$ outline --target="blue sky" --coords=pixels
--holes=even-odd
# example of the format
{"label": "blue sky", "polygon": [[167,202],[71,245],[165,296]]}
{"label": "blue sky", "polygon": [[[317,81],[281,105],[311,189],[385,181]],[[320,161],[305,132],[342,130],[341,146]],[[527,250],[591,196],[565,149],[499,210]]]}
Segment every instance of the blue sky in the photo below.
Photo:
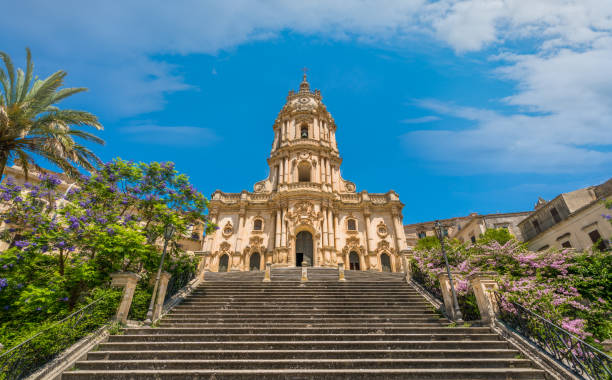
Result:
{"label": "blue sky", "polygon": [[403,211],[405,223],[477,213],[522,211],[531,209],[538,196],[550,199],[559,193],[602,182],[612,174],[612,2],[604,0],[538,0],[527,2],[496,0],[311,1],[307,2],[269,1],[112,1],[95,3],[61,0],[52,2],[23,0],[2,6],[10,16],[0,24],[0,50],[9,53],[20,66],[24,66],[24,47],[30,46],[39,77],[60,69],[68,71],[68,86],[87,86],[90,90],[61,105],[90,110],[98,115],[106,128],[101,134],[108,144],[94,149],[106,161],[118,156],[137,161],[174,161],[202,192],[252,190],[253,183],[268,176],[266,160],[273,140],[272,125],[290,89],[297,89],[305,65],[311,86],[322,90],[323,100],[338,124],[337,138],[343,162],[342,175],[369,192],[397,191],[406,205]]}

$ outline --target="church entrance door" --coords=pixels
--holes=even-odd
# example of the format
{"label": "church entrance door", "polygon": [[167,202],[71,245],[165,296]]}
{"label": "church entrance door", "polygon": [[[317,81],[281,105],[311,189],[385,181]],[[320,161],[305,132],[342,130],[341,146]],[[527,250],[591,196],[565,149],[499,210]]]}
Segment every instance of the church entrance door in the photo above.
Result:
{"label": "church entrance door", "polygon": [[218,271],[221,272],[226,272],[228,271],[229,257],[227,254],[223,254],[220,258],[219,263],[219,267]]}
{"label": "church entrance door", "polygon": [[359,257],[357,253],[353,251],[349,253],[349,269],[352,270],[360,270],[360,266]]}
{"label": "church entrance door", "polygon": [[256,271],[260,270],[260,254],[256,252],[252,254],[251,254],[250,258],[249,269],[251,271]]}
{"label": "church entrance door", "polygon": [[380,255],[382,270],[384,272],[391,272],[391,263],[389,255],[385,253],[384,253]]}
{"label": "church entrance door", "polygon": [[296,266],[313,266],[313,241],[312,234],[306,231],[302,231],[297,234],[296,239]]}

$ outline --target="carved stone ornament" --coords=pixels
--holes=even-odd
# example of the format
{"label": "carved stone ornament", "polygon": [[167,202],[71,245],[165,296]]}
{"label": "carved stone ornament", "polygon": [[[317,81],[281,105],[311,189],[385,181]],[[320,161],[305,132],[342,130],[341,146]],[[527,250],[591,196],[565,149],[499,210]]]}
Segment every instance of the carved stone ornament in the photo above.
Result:
{"label": "carved stone ornament", "polygon": [[377,226],[376,230],[379,237],[384,238],[388,235],[388,229],[384,222],[382,221],[380,221],[380,222]]}
{"label": "carved stone ornament", "polygon": [[260,252],[258,253],[263,254],[266,252],[266,248],[263,244],[264,239],[260,236],[251,236],[249,240],[249,245],[244,249],[244,253],[247,254],[251,252]]}
{"label": "carved stone ornament", "polygon": [[233,227],[230,221],[228,221],[225,225],[222,230],[222,234],[226,239],[230,237],[233,233]]}
{"label": "carved stone ornament", "polygon": [[318,221],[322,219],[321,213],[314,211],[314,206],[311,202],[305,201],[300,201],[295,204],[292,210],[288,212],[286,218],[292,222],[293,226],[302,225],[309,225],[314,228]]}
{"label": "carved stone ornament", "polygon": [[381,252],[386,252],[391,254],[395,254],[395,249],[391,247],[390,243],[389,242],[385,240],[380,240],[382,241],[379,241],[375,252],[377,255],[383,253]]}
{"label": "carved stone ornament", "polygon": [[265,190],[265,184],[266,180],[264,180],[257,182],[254,186],[254,192],[264,192]]}
{"label": "carved stone ornament", "polygon": [[352,251],[355,251],[361,254],[365,254],[366,252],[364,245],[359,245],[360,241],[359,237],[351,236],[353,237],[348,237],[346,240],[346,244],[342,251],[345,255]]}
{"label": "carved stone ornament", "polygon": [[220,244],[220,251],[216,252],[219,253],[230,253],[231,246],[227,241],[226,243],[225,241]]}
{"label": "carved stone ornament", "polygon": [[356,187],[355,184],[349,181],[344,181],[345,189],[348,192],[353,193],[356,191]]}

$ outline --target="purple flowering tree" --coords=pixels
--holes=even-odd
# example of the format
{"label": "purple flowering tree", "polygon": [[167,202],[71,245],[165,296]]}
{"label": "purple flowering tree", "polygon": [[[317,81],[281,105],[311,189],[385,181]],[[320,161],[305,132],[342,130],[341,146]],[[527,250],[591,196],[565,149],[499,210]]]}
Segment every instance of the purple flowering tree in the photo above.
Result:
{"label": "purple flowering tree", "polygon": [[43,175],[36,184],[17,185],[8,179],[0,185],[0,196],[5,206],[0,213],[4,227],[1,238],[12,246],[0,255],[0,329],[0,337],[17,321],[35,322],[58,316],[79,304],[85,295],[108,282],[110,273],[118,271],[134,271],[146,276],[157,268],[160,258],[159,245],[163,226],[173,224],[177,231],[171,242],[171,257],[166,263],[166,271],[187,270],[195,265],[194,260],[184,255],[178,242],[182,235],[187,235],[189,228],[197,223],[203,223],[210,230],[205,212],[208,205],[206,198],[193,187],[186,176],[176,172],[172,163],[134,163],[118,159],[106,164],[89,177],[82,176],[72,188],[60,190],[58,177]]}

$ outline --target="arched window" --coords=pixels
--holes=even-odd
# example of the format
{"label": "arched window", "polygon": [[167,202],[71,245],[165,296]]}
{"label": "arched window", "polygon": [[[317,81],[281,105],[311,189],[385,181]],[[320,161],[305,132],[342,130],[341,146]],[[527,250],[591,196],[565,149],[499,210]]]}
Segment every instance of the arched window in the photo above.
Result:
{"label": "arched window", "polygon": [[347,222],[347,230],[351,231],[355,231],[357,230],[356,221],[355,219],[348,219]]}
{"label": "arched window", "polygon": [[311,167],[310,166],[307,162],[301,162],[298,166],[298,181],[301,182],[310,182]]}
{"label": "arched window", "polygon": [[255,219],[254,221],[253,230],[257,231],[261,231],[263,228],[263,223],[262,219]]}
{"label": "arched window", "polygon": [[301,132],[300,134],[301,138],[308,138],[308,126],[306,125],[302,125],[301,128]]}

